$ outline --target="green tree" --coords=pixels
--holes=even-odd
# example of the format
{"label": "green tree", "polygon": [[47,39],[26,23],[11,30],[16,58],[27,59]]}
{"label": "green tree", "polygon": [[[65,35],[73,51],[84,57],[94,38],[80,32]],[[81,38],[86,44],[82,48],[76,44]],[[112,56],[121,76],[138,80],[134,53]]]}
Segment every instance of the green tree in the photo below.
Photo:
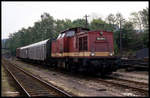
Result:
{"label": "green tree", "polygon": [[148,48],[149,46],[149,32],[145,31],[145,33],[144,31],[141,37],[142,42],[143,44],[143,48]]}
{"label": "green tree", "polygon": [[131,14],[132,18],[130,19],[134,25],[136,29],[137,27],[141,32],[142,28],[142,21],[139,13],[135,12],[134,12],[132,13]]}
{"label": "green tree", "polygon": [[77,19],[72,22],[74,28],[75,27],[85,27],[86,23],[85,19]]}
{"label": "green tree", "polygon": [[142,22],[143,26],[145,30],[149,30],[149,12],[148,14],[149,10],[147,7],[145,10],[144,8],[141,12],[140,10],[139,12]]}
{"label": "green tree", "polygon": [[93,19],[91,22],[90,27],[91,30],[105,30],[106,26],[106,22],[101,19],[101,18],[97,19]]}
{"label": "green tree", "polygon": [[125,21],[125,20],[121,13],[117,13],[116,16],[116,25],[121,29],[122,29],[122,25],[124,25]]}
{"label": "green tree", "polygon": [[[125,22],[125,23],[122,28],[123,28],[122,31],[122,47],[125,49],[131,48],[134,43],[135,43],[136,39],[135,35],[136,37],[136,32],[134,30],[133,24],[130,22]],[[131,45],[130,46],[130,44],[131,44]]]}
{"label": "green tree", "polygon": [[109,24],[111,24],[115,25],[116,19],[115,15],[111,13],[111,14],[108,15],[106,19],[106,22],[107,20]]}
{"label": "green tree", "polygon": [[117,20],[114,14],[113,15],[112,13],[108,15],[106,19],[106,20],[108,23],[109,24],[107,28],[108,29],[112,31],[115,31],[116,20]]}
{"label": "green tree", "polygon": [[54,21],[53,17],[48,14],[49,13],[45,13],[41,15],[41,20],[42,18],[41,25],[41,30],[42,40],[47,39],[48,38],[53,39],[54,36],[53,36],[55,32],[54,27]]}

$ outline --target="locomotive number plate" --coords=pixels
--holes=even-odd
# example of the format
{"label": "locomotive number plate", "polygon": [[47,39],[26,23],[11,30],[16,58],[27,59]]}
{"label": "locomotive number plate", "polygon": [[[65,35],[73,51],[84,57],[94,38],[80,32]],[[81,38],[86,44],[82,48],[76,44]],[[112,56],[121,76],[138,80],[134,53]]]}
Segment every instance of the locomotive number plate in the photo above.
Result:
{"label": "locomotive number plate", "polygon": [[105,40],[105,37],[97,37],[96,40]]}

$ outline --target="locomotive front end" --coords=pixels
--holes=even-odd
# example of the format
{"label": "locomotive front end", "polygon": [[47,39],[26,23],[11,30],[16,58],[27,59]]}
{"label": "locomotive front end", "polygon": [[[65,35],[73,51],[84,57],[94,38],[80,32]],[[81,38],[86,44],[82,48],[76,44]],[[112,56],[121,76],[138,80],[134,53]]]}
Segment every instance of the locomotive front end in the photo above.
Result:
{"label": "locomotive front end", "polygon": [[95,32],[89,32],[89,50],[91,53],[91,57],[110,57],[114,55],[113,39],[113,32],[98,31],[93,31]]}
{"label": "locomotive front end", "polygon": [[90,52],[90,56],[88,61],[85,62],[89,65],[90,69],[93,69],[96,73],[96,71],[104,74],[107,74],[117,70],[119,63],[119,58],[115,56],[114,57],[114,53],[113,32],[99,31],[92,31],[88,33],[88,51]]}

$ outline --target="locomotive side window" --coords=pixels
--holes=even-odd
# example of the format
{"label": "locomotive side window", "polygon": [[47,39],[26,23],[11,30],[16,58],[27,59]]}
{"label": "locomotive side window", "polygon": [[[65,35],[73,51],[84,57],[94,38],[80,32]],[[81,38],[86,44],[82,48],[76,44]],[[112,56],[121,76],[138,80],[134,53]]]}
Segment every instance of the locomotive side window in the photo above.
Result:
{"label": "locomotive side window", "polygon": [[79,51],[87,51],[88,50],[87,47],[87,43],[88,45],[87,40],[87,36],[83,37],[80,37],[79,40]]}
{"label": "locomotive side window", "polygon": [[66,31],[66,36],[69,37],[71,37],[75,35],[75,31],[68,31],[67,33]]}

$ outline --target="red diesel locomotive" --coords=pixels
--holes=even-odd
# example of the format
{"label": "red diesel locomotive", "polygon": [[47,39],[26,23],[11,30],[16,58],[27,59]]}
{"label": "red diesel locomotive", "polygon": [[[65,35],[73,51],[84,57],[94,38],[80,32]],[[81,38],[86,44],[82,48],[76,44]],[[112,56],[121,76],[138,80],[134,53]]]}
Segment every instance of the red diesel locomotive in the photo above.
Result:
{"label": "red diesel locomotive", "polygon": [[50,40],[48,39],[37,43],[22,47],[18,48],[17,47],[16,55],[19,59],[20,58],[27,60],[30,60],[38,62],[42,62],[47,64],[51,66],[55,66],[59,67],[64,68],[71,71],[86,71],[91,72],[104,74],[108,74],[112,72],[117,70],[119,64],[119,60],[117,56],[116,58],[114,55],[113,32],[101,31],[102,30],[94,31],[90,31],[86,28],[77,27],[75,28],[71,28],[60,33],[56,40]]}

